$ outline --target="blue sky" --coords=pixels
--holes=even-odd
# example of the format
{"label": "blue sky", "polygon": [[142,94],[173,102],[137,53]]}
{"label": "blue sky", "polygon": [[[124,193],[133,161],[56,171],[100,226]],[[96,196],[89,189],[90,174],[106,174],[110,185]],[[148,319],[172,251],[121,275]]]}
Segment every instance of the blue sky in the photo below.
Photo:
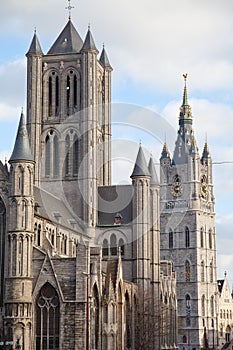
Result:
{"label": "blue sky", "polygon": [[[166,136],[170,151],[174,149],[175,135],[178,125],[179,107],[181,103],[183,91],[183,81],[182,74],[188,72],[188,85],[189,103],[192,107],[194,119],[194,128],[200,152],[202,151],[206,135],[214,163],[233,161],[233,41],[232,0],[162,0],[128,1],[90,0],[72,0],[72,20],[83,39],[89,24],[97,46],[100,51],[104,42],[111,63],[114,69],[113,74],[112,98],[114,103],[137,105],[151,111],[157,119],[163,118],[174,131],[174,137]],[[26,93],[26,65],[25,54],[29,47],[35,27],[44,53],[46,53],[67,22],[68,13],[65,9],[69,2],[63,0],[48,0],[45,4],[39,0],[35,0],[29,4],[27,0],[9,0],[1,4],[0,23],[1,52],[0,58],[0,158],[3,162],[6,156],[8,159],[12,149],[21,107],[25,107]],[[216,204],[217,247],[218,257],[218,277],[222,278],[226,269],[231,285],[233,281],[233,203],[233,163],[213,164]],[[161,147],[165,133],[161,124],[158,131],[153,129],[150,136],[151,124],[145,122],[144,128],[135,128],[134,122],[126,127],[123,121],[117,124],[114,115],[113,139],[119,140],[119,129],[121,137],[130,142],[129,151],[117,156],[113,147],[114,168],[121,169],[122,179],[114,177],[115,181],[128,182],[140,138],[147,152],[152,152],[157,163],[160,156]],[[116,141],[116,149],[119,149]]]}

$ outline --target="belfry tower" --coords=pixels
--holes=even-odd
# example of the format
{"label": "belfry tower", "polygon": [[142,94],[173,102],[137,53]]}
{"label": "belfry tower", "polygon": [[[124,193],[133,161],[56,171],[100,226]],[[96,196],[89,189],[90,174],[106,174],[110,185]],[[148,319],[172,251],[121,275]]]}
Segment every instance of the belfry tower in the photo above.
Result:
{"label": "belfry tower", "polygon": [[97,186],[111,185],[110,145],[111,137],[111,114],[110,110],[111,92],[111,67],[104,47],[98,60],[98,51],[89,27],[84,42],[80,36],[69,17],[68,22],[49,50],[47,54],[43,54],[36,32],[33,38],[27,56],[27,125],[33,157],[36,163],[35,168],[35,184],[46,189],[60,197],[65,197],[66,202],[84,222],[89,227],[94,227],[97,222]]}
{"label": "belfry tower", "polygon": [[178,337],[179,349],[200,349],[208,344],[212,347],[217,344],[216,296],[217,292],[216,261],[216,240],[213,187],[212,178],[212,162],[206,141],[200,158],[194,134],[192,113],[188,100],[186,81],[188,75],[184,75],[185,82],[183,100],[180,110],[179,121],[179,128],[173,156],[171,156],[165,143],[160,160],[161,201],[161,259],[172,260],[177,276],[178,320]]}

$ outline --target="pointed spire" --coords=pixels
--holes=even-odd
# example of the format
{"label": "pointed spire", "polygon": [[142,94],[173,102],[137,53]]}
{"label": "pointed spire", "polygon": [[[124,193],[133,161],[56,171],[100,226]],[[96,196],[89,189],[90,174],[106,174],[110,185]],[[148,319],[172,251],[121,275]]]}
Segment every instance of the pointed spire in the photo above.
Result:
{"label": "pointed spire", "polygon": [[100,58],[99,60],[102,65],[104,68],[108,68],[112,69],[112,68],[109,61],[104,45],[103,46],[103,47]]}
{"label": "pointed spire", "polygon": [[187,83],[186,85],[188,73],[184,74],[183,73],[184,81],[184,88],[182,106],[181,104],[180,110],[179,125],[184,126],[184,124],[192,124],[192,115],[191,108],[188,103],[187,85]]}
{"label": "pointed spire", "polygon": [[162,151],[160,161],[161,159],[170,158],[170,154],[166,143],[165,141],[164,144]]}
{"label": "pointed spire", "polygon": [[183,74],[185,84],[184,87],[183,100],[183,104],[181,105],[186,106],[188,105],[188,101],[187,88],[186,83],[187,79],[187,75],[189,74],[185,73],[187,74]]}
{"label": "pointed spire", "polygon": [[153,159],[152,155],[151,155],[148,166],[148,169],[151,176],[151,179],[150,184],[153,185],[157,185],[159,184],[157,175]]}
{"label": "pointed spire", "polygon": [[75,53],[80,52],[81,49],[83,45],[83,42],[80,36],[74,26],[71,20],[69,19],[66,25],[52,46],[48,52],[48,54],[56,54],[71,53]]}
{"label": "pointed spire", "polygon": [[30,161],[34,161],[32,155],[30,148],[28,135],[23,110],[22,110],[19,124],[15,143],[13,151],[11,157],[9,161],[10,163],[16,161],[21,160]]}
{"label": "pointed spire", "polygon": [[90,30],[90,26],[88,26],[88,29],[84,43],[82,47],[81,51],[94,51],[98,53],[98,51],[95,44],[93,37]]}
{"label": "pointed spire", "polygon": [[207,140],[204,145],[202,156],[202,159],[207,159],[211,158],[208,145],[207,142]]}
{"label": "pointed spire", "polygon": [[36,33],[36,29],[35,28],[33,39],[32,39],[30,47],[26,55],[26,56],[29,55],[43,55],[43,54],[38,38]]}
{"label": "pointed spire", "polygon": [[135,164],[131,177],[132,178],[136,176],[150,176],[150,175],[146,162],[144,154],[140,143],[139,149],[136,160]]}

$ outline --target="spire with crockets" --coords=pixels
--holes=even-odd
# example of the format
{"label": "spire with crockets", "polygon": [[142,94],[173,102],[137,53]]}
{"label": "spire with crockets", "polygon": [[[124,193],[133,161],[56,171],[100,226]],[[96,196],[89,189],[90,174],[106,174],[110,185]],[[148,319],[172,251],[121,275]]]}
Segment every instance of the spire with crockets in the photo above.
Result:
{"label": "spire with crockets", "polygon": [[180,108],[179,123],[179,127],[173,159],[173,164],[182,164],[187,162],[187,155],[191,153],[197,153],[198,151],[194,134],[192,127],[192,115],[191,108],[188,102],[187,85],[187,73],[183,74],[184,80],[184,88],[183,99],[182,104]]}

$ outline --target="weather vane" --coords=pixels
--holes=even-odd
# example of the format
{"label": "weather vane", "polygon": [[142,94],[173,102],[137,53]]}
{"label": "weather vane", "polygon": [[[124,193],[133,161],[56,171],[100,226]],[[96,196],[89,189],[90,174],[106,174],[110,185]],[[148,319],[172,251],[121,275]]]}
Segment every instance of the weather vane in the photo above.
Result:
{"label": "weather vane", "polygon": [[69,19],[71,19],[71,11],[74,7],[75,6],[71,6],[71,0],[68,0],[68,6],[64,9],[67,9],[69,12]]}

